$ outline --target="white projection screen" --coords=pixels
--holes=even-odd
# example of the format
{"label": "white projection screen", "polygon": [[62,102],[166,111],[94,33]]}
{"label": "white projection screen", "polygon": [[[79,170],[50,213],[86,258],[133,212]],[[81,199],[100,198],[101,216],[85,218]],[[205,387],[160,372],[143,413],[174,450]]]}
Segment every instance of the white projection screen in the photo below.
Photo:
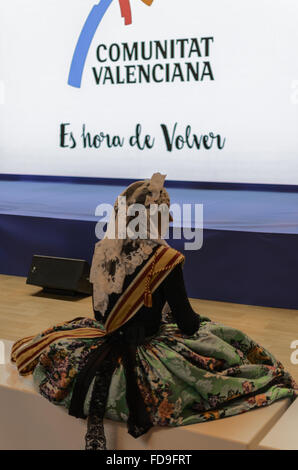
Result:
{"label": "white projection screen", "polygon": [[[0,174],[19,174],[127,178],[143,178],[155,171],[166,173],[171,180],[193,181],[298,184],[298,2],[293,0],[153,0],[151,7],[141,0],[130,0],[132,24],[125,25],[129,20],[128,1],[110,0],[0,0]],[[81,31],[91,10],[94,14],[78,46],[76,60],[72,62]],[[88,37],[90,43],[83,70],[81,50],[86,50]],[[106,12],[97,28],[94,21],[105,7]],[[90,42],[91,29],[95,34]]]}

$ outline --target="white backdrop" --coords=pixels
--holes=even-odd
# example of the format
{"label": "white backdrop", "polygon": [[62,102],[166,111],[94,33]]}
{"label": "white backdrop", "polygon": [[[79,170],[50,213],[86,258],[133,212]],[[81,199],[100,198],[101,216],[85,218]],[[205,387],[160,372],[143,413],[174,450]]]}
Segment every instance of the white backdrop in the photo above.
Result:
{"label": "white backdrop", "polygon": [[[133,24],[125,27],[120,11],[118,0],[113,1],[95,35],[87,59],[81,89],[67,85],[68,75],[74,49],[83,24],[95,1],[91,0],[0,0],[0,156],[0,173],[89,176],[106,177],[146,177],[156,170],[167,173],[168,179],[210,181],[298,184],[298,107],[295,87],[298,82],[298,2],[294,0],[155,0],[150,8],[139,0],[131,0]],[[107,66],[125,68],[123,62],[99,64],[95,55],[99,43],[104,45],[182,38],[201,38],[206,36],[215,38],[211,44],[209,57],[192,58],[192,62],[209,60],[215,80],[205,77],[204,81],[122,84],[96,85],[91,67]],[[160,124],[166,124],[170,132],[177,121],[177,133],[184,134],[187,124],[197,136],[212,133],[221,135],[225,142],[223,149],[188,149],[167,151]],[[124,137],[123,148],[83,148],[81,136],[83,123],[92,136],[101,132]],[[155,138],[153,149],[142,150],[129,146],[129,136],[133,135],[138,122],[142,125],[143,133]],[[62,123],[69,123],[68,129],[76,138],[77,148],[60,147],[60,127]],[[177,58],[166,60],[153,60],[151,64],[180,62],[182,68],[189,59]],[[146,63],[140,59],[136,64]]]}

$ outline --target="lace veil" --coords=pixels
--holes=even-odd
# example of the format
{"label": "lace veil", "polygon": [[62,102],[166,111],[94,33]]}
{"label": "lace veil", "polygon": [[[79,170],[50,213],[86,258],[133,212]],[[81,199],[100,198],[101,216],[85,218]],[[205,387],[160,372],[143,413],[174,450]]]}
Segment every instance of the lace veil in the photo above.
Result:
{"label": "lace veil", "polygon": [[[114,212],[108,225],[105,237],[96,244],[91,269],[90,280],[93,285],[93,295],[94,309],[104,315],[108,308],[109,300],[109,296],[113,293],[122,293],[125,277],[134,273],[137,267],[141,265],[152,253],[154,248],[159,244],[168,245],[163,238],[150,239],[149,226],[150,204],[156,204],[158,205],[165,204],[170,207],[170,199],[168,194],[164,187],[164,181],[166,176],[159,173],[155,173],[150,180],[138,181],[130,185],[118,198],[114,206]],[[119,225],[119,212],[125,208],[119,206],[119,201],[121,205],[126,204],[126,210],[133,204],[142,204],[146,209],[147,220],[146,227],[139,227],[138,233],[141,229],[145,230],[146,237],[133,239],[129,235],[128,223],[134,218],[129,215],[126,218],[126,227],[128,235],[125,238],[117,237],[120,232]],[[139,219],[139,226],[142,222]]]}

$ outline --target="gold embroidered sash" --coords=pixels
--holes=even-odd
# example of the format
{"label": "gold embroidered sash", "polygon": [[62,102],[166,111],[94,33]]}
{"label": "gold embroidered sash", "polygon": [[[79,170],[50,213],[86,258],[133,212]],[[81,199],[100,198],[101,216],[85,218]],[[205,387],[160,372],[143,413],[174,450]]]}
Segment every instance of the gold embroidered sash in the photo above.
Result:
{"label": "gold embroidered sash", "polygon": [[[32,373],[41,354],[53,343],[60,340],[85,339],[100,339],[107,335],[112,333],[119,329],[135,315],[143,305],[152,306],[152,294],[158,287],[166,277],[176,266],[184,261],[184,256],[179,252],[169,247],[161,246],[156,251],[154,255],[150,258],[118,300],[108,316],[104,329],[90,327],[56,331],[45,332],[40,336],[31,336],[18,340],[13,346],[11,354],[11,360],[15,362],[21,375],[27,375]],[[65,322],[57,326],[68,324],[72,322]]]}

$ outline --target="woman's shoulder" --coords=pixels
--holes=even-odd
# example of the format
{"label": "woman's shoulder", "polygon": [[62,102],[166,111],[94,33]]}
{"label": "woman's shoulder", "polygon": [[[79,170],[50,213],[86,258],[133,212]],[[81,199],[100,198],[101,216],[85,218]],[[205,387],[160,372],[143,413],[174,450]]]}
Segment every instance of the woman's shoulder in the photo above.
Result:
{"label": "woman's shoulder", "polygon": [[162,245],[156,250],[155,254],[156,262],[158,262],[158,265],[173,266],[173,267],[179,264],[183,264],[185,260],[185,258],[183,254],[179,251],[174,248],[167,246]]}

